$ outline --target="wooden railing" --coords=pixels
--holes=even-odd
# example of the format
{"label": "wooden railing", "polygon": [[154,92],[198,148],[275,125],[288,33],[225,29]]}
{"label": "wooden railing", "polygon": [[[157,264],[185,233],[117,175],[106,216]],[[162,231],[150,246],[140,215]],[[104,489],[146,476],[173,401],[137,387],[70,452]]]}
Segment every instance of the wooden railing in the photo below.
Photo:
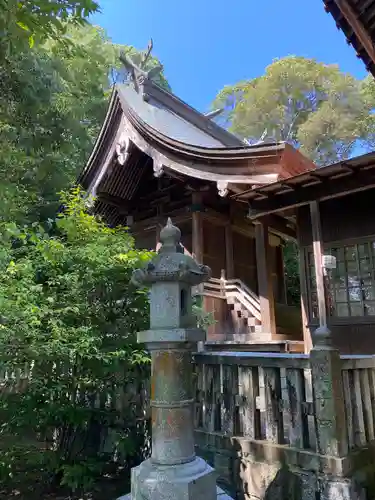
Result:
{"label": "wooden railing", "polygon": [[241,303],[246,310],[258,320],[261,321],[260,302],[259,297],[246,286],[241,280],[233,279],[228,280],[224,279],[211,278],[209,281],[204,284],[204,295],[225,299],[235,298],[239,302]]}
{"label": "wooden railing", "polygon": [[218,353],[208,352],[196,355],[196,390],[195,423],[196,429],[212,433],[221,433],[225,435],[240,436],[256,440],[265,440],[275,444],[287,444],[296,448],[314,450],[316,449],[311,372],[308,355],[298,354],[261,353],[251,352],[244,353],[222,352]]}
{"label": "wooden railing", "polygon": [[[195,356],[196,370],[196,386],[195,425],[197,429],[210,433],[220,433],[226,435],[241,436],[256,440],[265,440],[275,444],[288,445],[301,449],[316,451],[316,418],[313,401],[313,380],[309,356],[304,354],[293,354],[246,352],[201,352]],[[362,448],[375,441],[375,355],[359,355],[357,356],[340,356],[342,383],[345,407],[348,444],[349,449]]]}
{"label": "wooden railing", "polygon": [[344,390],[344,396],[347,418],[348,445],[350,449],[364,447],[375,439],[375,356],[342,356],[342,379]]}
{"label": "wooden railing", "polygon": [[[206,352],[195,353],[195,429],[205,432],[268,442],[274,445],[285,445],[302,450],[317,451],[317,418],[313,394],[317,392],[314,384],[321,384],[320,378],[314,380],[310,356],[305,354],[246,352]],[[356,356],[340,356],[338,368],[343,377],[337,382],[343,386],[346,432],[349,450],[363,448],[375,442],[375,355],[358,355]],[[105,386],[98,388],[98,400],[103,402],[105,409],[117,408],[125,417],[130,400],[137,401],[137,395],[132,384],[125,382],[110,388]],[[33,371],[26,366],[14,372],[0,371],[0,392],[25,392]],[[143,395],[140,402],[138,414],[144,414],[144,402],[148,400],[148,395]],[[142,393],[148,392],[148,381],[141,378],[138,383],[143,384]]]}
{"label": "wooden railing", "polygon": [[[322,487],[327,491],[336,482],[333,498],[375,498],[365,495],[366,476],[370,452],[374,451],[375,413],[375,356],[340,356],[336,350],[320,347],[308,355],[252,352],[201,352],[195,355],[195,436],[198,453],[210,457],[218,472],[221,483],[237,498],[277,498],[281,491],[280,482],[283,474],[285,483],[295,481],[294,471],[306,477],[306,495],[304,489],[297,495],[298,499],[322,498]],[[363,483],[350,482],[355,471]],[[355,488],[356,496],[342,493],[345,489]]]}

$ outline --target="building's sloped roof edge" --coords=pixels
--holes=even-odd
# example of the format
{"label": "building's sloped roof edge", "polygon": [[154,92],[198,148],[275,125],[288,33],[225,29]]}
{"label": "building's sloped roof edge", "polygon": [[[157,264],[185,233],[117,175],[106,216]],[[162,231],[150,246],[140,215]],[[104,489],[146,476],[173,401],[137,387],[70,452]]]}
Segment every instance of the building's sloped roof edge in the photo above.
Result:
{"label": "building's sloped roof edge", "polygon": [[[150,80],[147,80],[143,83],[142,88],[143,94],[148,98],[152,98],[169,110],[182,118],[209,135],[223,143],[224,146],[230,147],[243,145],[243,141],[236,136],[220,126],[211,119],[200,112],[185,102],[174,94],[160,87],[154,82]],[[118,87],[120,94],[122,86],[127,84],[120,84]]]}

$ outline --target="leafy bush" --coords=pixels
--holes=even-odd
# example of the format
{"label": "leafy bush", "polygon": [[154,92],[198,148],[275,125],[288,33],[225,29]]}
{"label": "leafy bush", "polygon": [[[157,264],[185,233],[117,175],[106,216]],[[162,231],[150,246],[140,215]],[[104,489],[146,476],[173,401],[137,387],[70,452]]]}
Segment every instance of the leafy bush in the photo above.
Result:
{"label": "leafy bush", "polygon": [[[48,474],[49,479],[74,489],[89,487],[91,479],[100,471],[100,466],[113,452],[113,448],[106,452],[105,442],[112,430],[121,429],[122,454],[134,455],[134,449],[142,449],[145,430],[137,420],[136,403],[140,395],[140,387],[149,376],[149,356],[136,342],[135,333],[148,325],[147,292],[134,288],[130,281],[133,270],[143,265],[151,256],[150,252],[135,250],[133,239],[124,228],[111,229],[87,212],[79,189],[61,199],[65,210],[45,227],[34,223],[31,228],[4,223],[1,227],[0,265],[1,269],[0,292],[0,368],[8,374],[0,393],[0,437],[3,443],[7,436],[19,437],[34,436],[44,446],[31,446],[27,458]],[[12,453],[18,446],[9,447],[0,464],[0,475],[9,476],[25,454]]]}
{"label": "leafy bush", "polygon": [[212,312],[205,311],[203,304],[203,298],[199,295],[195,295],[193,298],[193,313],[196,319],[198,327],[203,329],[203,330],[207,331],[208,327],[216,323],[215,319]]}

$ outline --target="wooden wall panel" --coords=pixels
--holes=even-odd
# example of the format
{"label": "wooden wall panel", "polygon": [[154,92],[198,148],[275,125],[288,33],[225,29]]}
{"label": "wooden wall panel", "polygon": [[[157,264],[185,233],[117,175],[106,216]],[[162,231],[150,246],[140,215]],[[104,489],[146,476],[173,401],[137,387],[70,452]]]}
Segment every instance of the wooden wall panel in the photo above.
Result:
{"label": "wooden wall panel", "polygon": [[[336,324],[329,326],[332,333],[333,345],[340,350],[341,354],[375,354],[375,324],[370,322],[366,323],[358,323]],[[312,331],[319,325],[315,325],[310,327]]]}
{"label": "wooden wall panel", "polygon": [[[242,280],[256,293],[258,293],[258,289],[256,265],[255,238],[247,237],[240,233],[233,232],[234,277]],[[281,246],[274,247],[272,245],[269,250],[270,254],[271,269],[273,282],[273,286],[276,302],[284,302],[284,277],[282,263],[282,250]]]}
{"label": "wooden wall panel", "polygon": [[187,252],[192,253],[192,224],[191,220],[188,220],[188,221],[180,223],[178,225],[182,234],[181,241],[182,244],[184,248],[185,248]]}
{"label": "wooden wall panel", "polygon": [[212,271],[212,276],[216,278],[220,278],[222,269],[225,269],[226,264],[225,255],[225,231],[224,226],[215,225],[206,220],[203,220],[203,241],[204,263],[210,267]]}
{"label": "wooden wall panel", "polygon": [[[375,218],[372,214],[375,203],[375,190],[368,190],[368,191],[357,193],[347,196],[323,202],[320,205],[321,220],[323,241],[325,243],[353,238],[360,238],[366,236],[375,235]],[[312,244],[311,224],[309,206],[303,206],[298,211],[299,242],[301,246],[308,246]]]}
{"label": "wooden wall panel", "polygon": [[255,238],[247,237],[237,232],[233,232],[233,247],[234,269],[234,277],[241,280],[251,289],[257,294],[258,289],[256,267]]}
{"label": "wooden wall panel", "polygon": [[207,333],[207,340],[223,341],[227,339],[232,334],[234,330],[233,325],[230,309],[228,305],[225,300],[218,298],[205,296],[204,299],[204,308],[206,312],[212,313],[215,323],[208,328]]}
{"label": "wooden wall panel", "polygon": [[144,230],[134,235],[136,248],[141,249],[151,250],[155,250],[156,242],[156,228],[152,228],[154,229],[148,230],[149,231]]}

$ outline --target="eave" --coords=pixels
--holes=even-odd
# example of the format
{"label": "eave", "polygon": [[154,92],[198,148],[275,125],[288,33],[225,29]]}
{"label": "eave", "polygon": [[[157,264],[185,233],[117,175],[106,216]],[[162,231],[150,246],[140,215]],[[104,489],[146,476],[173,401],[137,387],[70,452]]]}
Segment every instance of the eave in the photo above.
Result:
{"label": "eave", "polygon": [[370,153],[359,157],[344,161],[286,179],[281,182],[276,182],[242,193],[241,197],[249,203],[249,217],[253,220],[272,214],[281,214],[286,211],[305,205],[313,201],[323,201],[348,195],[353,193],[375,188],[375,153]]}
{"label": "eave", "polygon": [[352,45],[356,52],[358,57],[361,58],[365,65],[367,70],[375,77],[375,49],[374,45],[375,33],[375,0],[323,0],[324,2],[326,11],[330,13],[334,19],[338,28],[342,30],[346,38],[348,44]]}
{"label": "eave", "polygon": [[[117,154],[118,160],[123,167],[120,172],[122,184],[130,173],[125,164],[135,147],[149,157],[156,177],[164,174],[196,180],[205,183],[215,183],[221,197],[231,193],[241,193],[256,185],[260,186],[280,179],[284,179],[316,167],[313,163],[287,143],[267,143],[250,146],[244,144],[235,138],[230,140],[234,145],[211,146],[209,147],[187,143],[168,136],[146,123],[126,100],[120,88],[114,87],[104,124],[85,168],[78,180],[83,187],[94,194],[104,177],[112,171],[113,162]],[[193,112],[202,117],[201,127],[209,119],[195,111]],[[207,125],[203,133],[210,137]],[[235,137],[223,130],[223,136]],[[132,171],[131,176],[138,175],[136,171]],[[216,130],[214,139],[217,140],[218,134]],[[132,99],[134,95],[125,94]],[[138,105],[140,98],[137,93],[137,100]],[[193,126],[183,118],[189,126]],[[170,106],[175,106],[174,100]],[[214,128],[221,128],[214,124]],[[200,128],[193,124],[197,130]]]}

